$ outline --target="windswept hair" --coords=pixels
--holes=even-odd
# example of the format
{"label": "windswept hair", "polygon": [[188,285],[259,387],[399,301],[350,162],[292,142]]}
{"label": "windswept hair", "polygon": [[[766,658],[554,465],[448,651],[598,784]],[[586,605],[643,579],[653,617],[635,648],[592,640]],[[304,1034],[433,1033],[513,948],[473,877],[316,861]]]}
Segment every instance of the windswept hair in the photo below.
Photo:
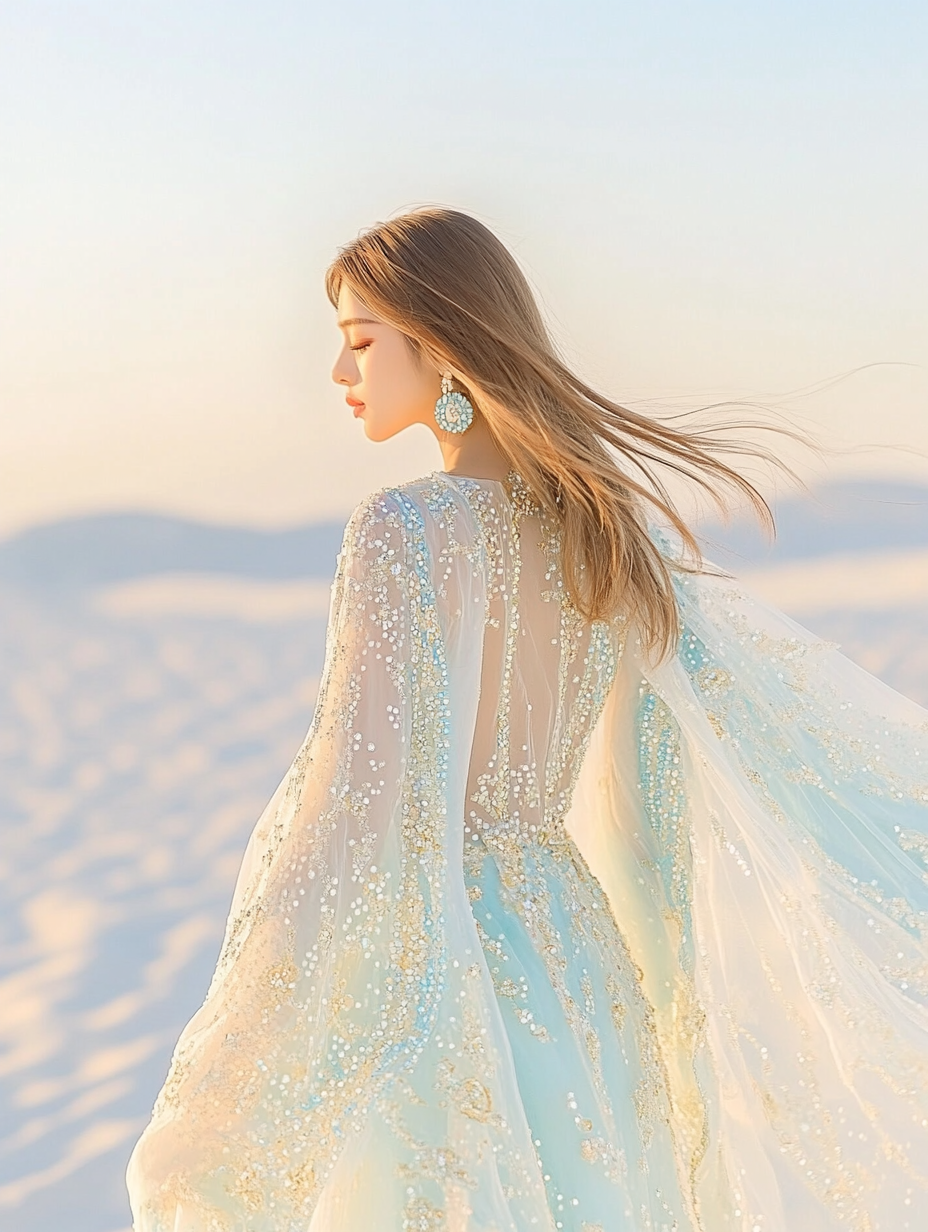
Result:
{"label": "windswept hair", "polygon": [[[340,250],[326,273],[326,292],[334,306],[344,282],[373,313],[405,334],[415,355],[426,354],[437,367],[451,371],[485,422],[499,450],[523,478],[538,502],[560,524],[564,583],[576,608],[589,620],[610,619],[621,610],[637,621],[648,649],[665,658],[680,638],[680,621],[669,567],[647,530],[646,504],[655,507],[680,534],[687,558],[675,566],[689,573],[708,572],[698,543],[661,482],[660,468],[669,468],[700,486],[724,514],[724,488],[742,492],[769,533],[776,533],[772,511],[761,493],[718,455],[753,455],[799,477],[767,448],[744,440],[716,438],[730,423],[710,424],[698,432],[673,427],[620,405],[587,385],[558,355],[526,278],[506,246],[476,218],[453,209],[429,207],[412,210],[368,230]],[[810,437],[796,429],[744,422],[738,427],[763,427],[811,445]]]}

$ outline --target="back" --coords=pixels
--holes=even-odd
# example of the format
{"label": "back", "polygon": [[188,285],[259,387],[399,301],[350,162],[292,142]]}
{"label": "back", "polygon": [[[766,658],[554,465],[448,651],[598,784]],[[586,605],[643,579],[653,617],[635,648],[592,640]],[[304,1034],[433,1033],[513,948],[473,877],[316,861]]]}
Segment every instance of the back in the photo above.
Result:
{"label": "back", "polygon": [[517,479],[513,489],[501,481],[445,476],[465,495],[481,526],[486,552],[487,604],[479,701],[467,784],[465,822],[465,842],[492,835],[531,842],[560,833],[588,739],[614,679],[622,649],[623,620],[588,622],[573,605],[563,585],[558,528],[545,519]]}

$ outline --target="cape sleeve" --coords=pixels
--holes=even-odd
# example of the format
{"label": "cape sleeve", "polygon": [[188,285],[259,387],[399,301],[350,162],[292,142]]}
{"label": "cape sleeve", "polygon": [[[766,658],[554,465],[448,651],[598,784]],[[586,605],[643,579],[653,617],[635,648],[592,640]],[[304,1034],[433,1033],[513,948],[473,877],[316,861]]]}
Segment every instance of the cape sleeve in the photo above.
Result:
{"label": "cape sleeve", "polygon": [[[681,1167],[706,1228],[916,1228],[928,1192],[928,712],[856,666],[838,650],[729,578],[674,573],[683,630],[676,656],[657,667],[630,637],[622,676],[598,733],[593,762],[585,766],[588,841],[597,849],[597,866],[627,933],[656,1012],[673,1097]],[[680,548],[667,533],[651,530],[671,564]]]}
{"label": "cape sleeve", "polygon": [[182,1032],[149,1126],[137,1144],[126,1172],[136,1232],[202,1232],[216,1228],[336,1227],[351,1232],[378,1226],[432,1227],[450,1201],[461,1204],[483,1170],[495,1173],[480,1192],[517,1194],[529,1205],[545,1198],[526,1127],[508,1121],[503,1109],[519,1107],[501,1058],[494,996],[465,891],[461,862],[464,792],[478,696],[486,599],[482,544],[450,493],[417,500],[405,489],[386,489],[362,501],[348,522],[333,584],[323,673],[310,731],[251,835],[238,878],[221,951],[205,1002]]}

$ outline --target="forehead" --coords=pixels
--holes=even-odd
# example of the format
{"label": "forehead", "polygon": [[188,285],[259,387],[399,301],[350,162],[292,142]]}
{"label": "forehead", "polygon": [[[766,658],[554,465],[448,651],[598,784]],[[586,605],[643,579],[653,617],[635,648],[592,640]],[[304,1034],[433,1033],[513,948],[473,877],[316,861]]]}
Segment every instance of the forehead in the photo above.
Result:
{"label": "forehead", "polygon": [[338,297],[338,321],[342,322],[354,318],[364,318],[374,321],[380,320],[345,282],[340,289]]}

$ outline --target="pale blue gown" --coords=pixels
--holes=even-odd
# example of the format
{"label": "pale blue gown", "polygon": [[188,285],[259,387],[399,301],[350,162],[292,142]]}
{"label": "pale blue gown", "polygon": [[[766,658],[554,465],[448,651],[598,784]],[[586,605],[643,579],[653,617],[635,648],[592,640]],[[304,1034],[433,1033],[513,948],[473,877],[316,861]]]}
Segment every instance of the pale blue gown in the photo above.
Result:
{"label": "pale blue gown", "polygon": [[[149,1125],[134,1149],[127,1176],[136,1232],[672,1232],[893,1231],[928,1226],[928,715],[728,579],[674,575],[684,629],[676,655],[655,665],[625,614],[590,624],[576,612],[562,583],[559,537],[515,474],[506,482],[434,474],[366,498],[349,521],[333,589],[324,673],[309,734],[254,830],[243,860],[221,954],[204,1004],[184,1030]],[[668,561],[677,550],[669,534],[650,528]]]}

